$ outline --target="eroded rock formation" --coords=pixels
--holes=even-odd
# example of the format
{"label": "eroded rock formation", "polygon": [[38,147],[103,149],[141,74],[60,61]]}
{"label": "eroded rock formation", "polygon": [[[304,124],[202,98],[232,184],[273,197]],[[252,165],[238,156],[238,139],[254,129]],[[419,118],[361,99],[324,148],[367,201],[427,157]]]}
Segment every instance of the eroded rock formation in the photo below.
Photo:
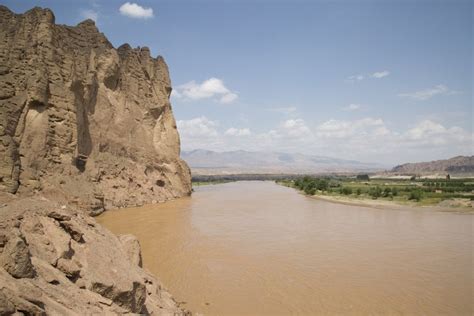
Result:
{"label": "eroded rock formation", "polygon": [[87,20],[74,27],[55,24],[54,14],[48,9],[35,8],[23,14],[16,14],[0,5],[0,191],[15,193],[41,192],[45,196],[77,205],[94,213],[98,213],[107,208],[157,202],[189,194],[191,190],[189,168],[180,158],[179,138],[169,100],[171,86],[167,66],[162,57],[152,58],[147,47],[133,49],[126,43],[116,50],[102,33],[98,31],[93,21]]}
{"label": "eroded rock formation", "polygon": [[189,313],[181,309],[156,278],[141,267],[140,245],[132,235],[115,236],[82,211],[65,207],[45,199],[24,198],[9,201],[8,205],[0,208],[0,303],[0,315],[8,315],[18,313],[29,315],[92,315],[136,313],[162,315],[184,315]]}
{"label": "eroded rock formation", "polygon": [[191,188],[189,168],[180,158],[179,137],[169,101],[171,85],[166,64],[161,57],[152,58],[147,48],[132,49],[127,43],[116,50],[89,19],[74,27],[55,24],[51,10],[35,8],[23,14],[16,14],[0,5],[0,315],[87,315],[134,314],[179,315],[187,314],[153,276],[143,269],[139,243],[132,235],[115,236],[87,214],[96,215],[107,208],[153,203],[190,194]]}

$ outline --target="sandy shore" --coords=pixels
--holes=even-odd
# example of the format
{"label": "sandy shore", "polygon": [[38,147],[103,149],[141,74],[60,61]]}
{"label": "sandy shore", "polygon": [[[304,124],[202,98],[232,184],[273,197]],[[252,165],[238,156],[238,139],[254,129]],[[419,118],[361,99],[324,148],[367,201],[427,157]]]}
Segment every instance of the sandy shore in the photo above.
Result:
{"label": "sandy shore", "polygon": [[449,212],[470,213],[474,214],[474,209],[471,207],[449,206],[441,206],[437,205],[421,206],[414,203],[409,202],[405,204],[398,203],[394,201],[379,200],[363,199],[357,199],[340,196],[313,195],[308,197],[329,202],[342,204],[355,206],[359,206],[388,209],[393,209],[398,210],[407,209],[432,210],[436,211]]}

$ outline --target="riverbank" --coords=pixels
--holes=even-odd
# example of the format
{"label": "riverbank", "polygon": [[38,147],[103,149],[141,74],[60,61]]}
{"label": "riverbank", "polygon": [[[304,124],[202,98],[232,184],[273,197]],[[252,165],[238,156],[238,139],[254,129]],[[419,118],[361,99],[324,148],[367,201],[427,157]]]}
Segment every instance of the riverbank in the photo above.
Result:
{"label": "riverbank", "polygon": [[463,201],[458,204],[454,200],[451,207],[447,202],[445,206],[435,205],[427,205],[423,206],[416,203],[417,202],[400,203],[402,202],[383,200],[378,200],[359,198],[355,198],[343,196],[311,195],[310,198],[327,201],[328,202],[336,203],[353,206],[361,206],[377,208],[392,209],[407,209],[405,208],[424,210],[431,210],[449,212],[471,213],[474,214],[474,209],[470,206],[460,206],[465,201]]}
{"label": "riverbank", "polygon": [[210,180],[208,181],[193,181],[192,183],[192,187],[196,187],[208,185],[214,185],[227,183],[236,181],[234,180]]}
{"label": "riverbank", "polygon": [[152,274],[142,267],[140,243],[133,235],[115,235],[81,210],[69,205],[63,205],[40,196],[18,197],[10,194],[0,193],[0,285],[0,313],[7,315],[20,312],[33,315],[100,314],[126,314],[131,313],[165,315],[190,315],[188,311],[181,309],[171,295]]}
{"label": "riverbank", "polygon": [[456,198],[448,199],[433,203],[433,200],[424,200],[420,201],[412,200],[405,200],[399,197],[394,197],[392,196],[386,199],[382,197],[375,199],[367,195],[344,194],[340,194],[333,192],[330,194],[320,191],[313,194],[307,194],[300,190],[290,183],[286,181],[276,181],[277,184],[295,189],[296,190],[309,197],[330,202],[355,206],[364,206],[378,208],[382,208],[401,209],[406,208],[424,210],[431,210],[449,212],[470,213],[474,214],[473,201],[468,199]]}

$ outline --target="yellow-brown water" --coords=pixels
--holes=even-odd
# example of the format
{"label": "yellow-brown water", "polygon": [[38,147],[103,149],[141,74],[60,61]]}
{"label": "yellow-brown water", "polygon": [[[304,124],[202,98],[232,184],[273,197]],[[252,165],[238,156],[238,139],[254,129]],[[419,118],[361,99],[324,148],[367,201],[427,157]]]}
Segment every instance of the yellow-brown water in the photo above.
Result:
{"label": "yellow-brown water", "polygon": [[343,205],[308,198],[291,189],[268,182],[238,182],[225,184],[198,187],[192,196],[163,204],[108,212],[98,219],[101,223],[116,233],[133,233],[141,242],[145,267],[157,275],[177,300],[187,302],[184,306],[193,311],[211,315],[366,314],[467,315],[473,313],[473,215],[408,209],[404,210],[389,210]]}

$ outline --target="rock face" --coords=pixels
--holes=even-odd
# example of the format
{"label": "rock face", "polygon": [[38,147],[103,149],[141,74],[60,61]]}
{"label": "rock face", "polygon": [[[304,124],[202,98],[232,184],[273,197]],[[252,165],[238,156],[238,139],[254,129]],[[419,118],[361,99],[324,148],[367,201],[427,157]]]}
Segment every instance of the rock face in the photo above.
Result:
{"label": "rock face", "polygon": [[187,315],[187,311],[181,309],[156,278],[141,267],[141,257],[139,243],[133,236],[127,235],[117,237],[99,225],[96,221],[81,210],[61,207],[53,202],[32,198],[9,200],[8,206],[0,208],[0,315],[20,314],[33,315],[85,315],[122,314]]}
{"label": "rock face", "polygon": [[0,315],[94,315],[129,314],[188,315],[153,276],[143,269],[139,241],[131,235],[116,236],[101,226],[91,217],[108,208],[156,202],[191,194],[190,170],[180,158],[180,142],[169,100],[171,85],[166,64],[161,57],[152,58],[147,48],[133,49],[127,44],[115,49],[89,19],[74,27],[55,24],[51,10],[35,8],[23,14],[15,14],[5,7],[0,5]]}
{"label": "rock face", "polygon": [[72,203],[93,213],[100,213],[103,209],[156,202],[190,194],[191,190],[189,167],[180,159],[179,137],[169,101],[171,86],[167,66],[162,57],[152,58],[147,47],[133,49],[126,43],[116,50],[103,34],[99,32],[91,20],[87,20],[74,27],[55,24],[55,18],[51,10],[35,8],[23,14],[16,14],[0,5],[0,191],[20,194],[38,192],[57,201]]}

